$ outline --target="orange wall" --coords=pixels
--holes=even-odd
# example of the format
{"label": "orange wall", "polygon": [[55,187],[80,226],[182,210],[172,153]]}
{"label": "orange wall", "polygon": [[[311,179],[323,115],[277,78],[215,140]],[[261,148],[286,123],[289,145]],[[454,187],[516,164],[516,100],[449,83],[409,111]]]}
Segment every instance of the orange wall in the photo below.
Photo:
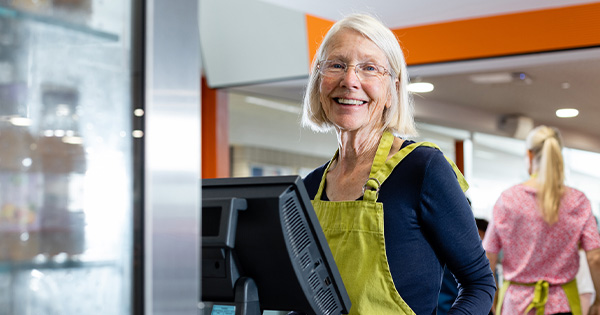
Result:
{"label": "orange wall", "polygon": [[[479,18],[397,29],[393,31],[400,41],[405,53],[408,64],[412,65],[502,56],[589,47],[600,46],[600,3],[582,5]],[[319,42],[334,22],[306,15],[309,53],[309,63],[313,59]]]}
{"label": "orange wall", "polygon": [[311,64],[314,57],[318,48],[321,43],[323,38],[327,32],[332,26],[334,22],[306,14],[306,19],[307,35],[309,54],[308,53],[309,58],[308,63]]}
{"label": "orange wall", "polygon": [[227,93],[223,90],[213,89],[209,88],[204,77],[202,77],[201,84],[201,105],[202,129],[201,133],[202,137],[202,153],[201,160],[202,178],[218,178],[229,177],[230,173],[229,140],[229,123]]}

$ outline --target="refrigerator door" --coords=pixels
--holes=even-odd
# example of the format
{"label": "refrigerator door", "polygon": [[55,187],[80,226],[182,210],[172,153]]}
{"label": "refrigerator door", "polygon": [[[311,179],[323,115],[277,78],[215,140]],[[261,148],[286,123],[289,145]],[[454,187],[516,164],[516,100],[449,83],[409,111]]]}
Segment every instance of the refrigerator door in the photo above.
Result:
{"label": "refrigerator door", "polygon": [[134,133],[132,129],[131,39],[132,1],[54,0],[0,0],[0,314],[130,314],[132,309],[133,265],[133,236],[134,174],[132,165]]}

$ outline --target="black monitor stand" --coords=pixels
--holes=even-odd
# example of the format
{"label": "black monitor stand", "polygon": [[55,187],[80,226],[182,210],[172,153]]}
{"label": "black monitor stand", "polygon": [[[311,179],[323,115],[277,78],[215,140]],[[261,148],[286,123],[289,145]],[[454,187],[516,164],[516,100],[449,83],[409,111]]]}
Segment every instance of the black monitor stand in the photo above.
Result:
{"label": "black monitor stand", "polygon": [[[222,199],[203,199],[203,208],[212,209],[212,216],[204,216],[203,227],[203,247],[202,252],[203,290],[211,288],[213,301],[204,301],[204,314],[211,315],[262,315],[258,295],[258,290],[255,282],[252,278],[240,276],[238,264],[234,252],[238,211],[246,210],[247,204],[245,199],[235,198],[224,198]],[[214,292],[214,288],[226,288],[219,292]]]}

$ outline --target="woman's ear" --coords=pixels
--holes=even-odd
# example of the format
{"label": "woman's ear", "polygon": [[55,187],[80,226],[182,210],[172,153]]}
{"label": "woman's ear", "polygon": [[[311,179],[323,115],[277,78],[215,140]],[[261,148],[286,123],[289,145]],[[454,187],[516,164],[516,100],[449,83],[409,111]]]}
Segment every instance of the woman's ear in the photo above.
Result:
{"label": "woman's ear", "polygon": [[[397,77],[394,81],[394,83],[396,88],[396,92],[397,94],[400,88],[400,83],[398,78]],[[391,106],[392,105],[388,102],[386,102],[385,106],[386,108],[390,108]]]}
{"label": "woman's ear", "polygon": [[531,175],[533,172],[533,163],[534,155],[533,151],[529,150],[527,150],[527,161],[528,173]]}
{"label": "woman's ear", "polygon": [[533,151],[529,150],[527,150],[527,155],[529,160],[532,161],[534,157],[534,155]]}

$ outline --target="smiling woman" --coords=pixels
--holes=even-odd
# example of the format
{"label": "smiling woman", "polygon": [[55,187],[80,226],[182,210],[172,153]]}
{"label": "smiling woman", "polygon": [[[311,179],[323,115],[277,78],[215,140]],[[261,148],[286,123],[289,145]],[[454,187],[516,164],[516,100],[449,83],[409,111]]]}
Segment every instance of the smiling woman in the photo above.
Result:
{"label": "smiling woman", "polygon": [[451,311],[486,315],[491,308],[495,285],[489,263],[482,248],[472,212],[464,194],[468,186],[453,162],[447,160],[435,144],[423,142],[416,143],[405,138],[417,135],[413,118],[413,104],[408,89],[408,75],[401,48],[393,33],[379,21],[371,16],[358,14],[349,16],[334,24],[324,39],[315,57],[303,105],[303,125],[317,131],[335,130],[338,142],[338,150],[332,159],[306,176],[304,181],[352,302],[351,314],[435,314],[443,271],[446,265],[455,276],[463,289]]}
{"label": "smiling woman", "polygon": [[[384,108],[389,108],[387,93],[391,80],[387,78],[388,71],[382,66],[377,65],[382,63],[387,64],[385,55],[374,43],[357,32],[352,30],[343,30],[336,34],[333,40],[336,44],[329,52],[328,59],[322,61],[317,65],[322,77],[320,88],[320,100],[327,119],[338,129],[348,131],[357,131],[369,135],[376,130],[383,128],[381,119]],[[348,71],[348,67],[353,67],[355,71]]]}

